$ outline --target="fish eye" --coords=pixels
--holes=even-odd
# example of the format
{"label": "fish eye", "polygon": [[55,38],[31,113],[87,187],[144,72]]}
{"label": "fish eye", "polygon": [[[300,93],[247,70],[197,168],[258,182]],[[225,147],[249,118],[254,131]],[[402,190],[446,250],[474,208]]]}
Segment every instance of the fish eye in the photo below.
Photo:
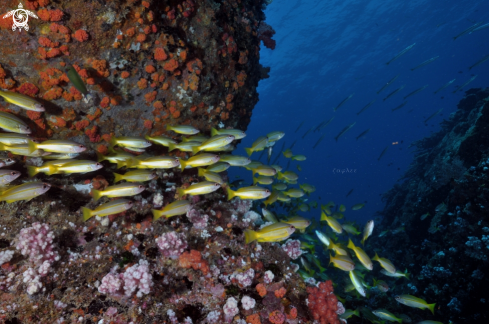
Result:
{"label": "fish eye", "polygon": [[45,183],[42,188],[45,189],[49,188],[48,187]]}
{"label": "fish eye", "polygon": [[267,189],[264,191],[267,193],[271,192]]}
{"label": "fish eye", "polygon": [[18,173],[16,171],[12,171],[11,174],[12,175],[16,175]]}
{"label": "fish eye", "polygon": [[9,163],[13,161],[12,159],[8,158],[7,157],[6,162],[10,162]]}
{"label": "fish eye", "polygon": [[102,166],[100,163],[96,163],[96,165],[97,167]]}
{"label": "fish eye", "polygon": [[143,185],[139,185],[138,188],[140,189],[144,189],[144,186]]}
{"label": "fish eye", "polygon": [[84,148],[84,145],[79,145],[79,148]]}

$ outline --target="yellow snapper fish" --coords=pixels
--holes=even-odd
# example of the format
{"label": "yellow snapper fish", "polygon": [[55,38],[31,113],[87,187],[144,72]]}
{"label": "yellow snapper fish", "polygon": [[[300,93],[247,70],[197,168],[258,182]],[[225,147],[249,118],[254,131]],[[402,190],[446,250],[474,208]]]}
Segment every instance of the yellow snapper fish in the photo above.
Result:
{"label": "yellow snapper fish", "polygon": [[[357,308],[357,310],[346,309],[344,313],[342,315],[338,316],[343,319],[347,319],[354,315],[358,317],[360,317],[360,314]],[[353,285],[352,283],[352,288],[355,289]]]}
{"label": "yellow snapper fish", "polygon": [[124,180],[128,182],[142,182],[149,181],[154,179],[158,176],[157,175],[155,171],[146,170],[142,169],[144,170],[136,170],[127,172],[123,174],[114,173],[115,178],[114,183]]}
{"label": "yellow snapper fish", "polygon": [[[229,163],[220,161],[207,167],[206,170],[212,172],[219,173],[225,171],[231,166]],[[221,158],[222,160],[222,155]]]}
{"label": "yellow snapper fish", "polygon": [[272,185],[272,189],[276,190],[283,191],[287,189],[287,185],[284,183],[277,183]]}
{"label": "yellow snapper fish", "polygon": [[291,197],[290,197],[286,195],[282,192],[278,191],[277,194],[277,200],[284,202],[289,202],[291,201]]}
{"label": "yellow snapper fish", "polygon": [[342,203],[339,207],[339,211],[342,213],[346,211],[346,206],[343,204]]}
{"label": "yellow snapper fish", "polygon": [[306,160],[306,156],[302,155],[293,155],[292,157],[291,155],[291,160],[301,161],[305,161]]}
{"label": "yellow snapper fish", "polygon": [[3,150],[11,152],[12,154],[19,155],[34,157],[39,157],[51,154],[50,152],[45,152],[44,150],[40,149],[33,152],[30,152],[30,150],[27,144],[20,144],[9,146],[1,144],[0,145],[0,150]]}
{"label": "yellow snapper fish", "polygon": [[94,216],[98,216],[100,217],[104,216],[117,214],[132,208],[133,202],[129,200],[125,199],[117,199],[104,204],[100,206],[93,210],[86,207],[82,207],[83,218],[84,222]]}
{"label": "yellow snapper fish", "polygon": [[145,188],[142,184],[136,183],[126,182],[128,183],[116,184],[118,185],[108,186],[104,191],[92,189],[92,194],[95,201],[99,200],[103,196],[110,197],[108,198],[118,197],[133,196],[138,194],[145,190]]}
{"label": "yellow snapper fish", "polygon": [[111,138],[110,142],[110,146],[113,147],[117,145],[128,148],[132,149],[133,148],[139,148],[143,149],[148,147],[152,145],[151,142],[143,138],[139,137],[125,136],[121,136],[123,137],[115,137]]}
{"label": "yellow snapper fish", "polygon": [[436,303],[430,304],[429,304],[424,300],[411,295],[399,295],[394,298],[400,303],[411,307],[422,309],[429,309],[434,315],[434,310]]}
{"label": "yellow snapper fish", "polygon": [[32,130],[28,127],[26,123],[14,115],[4,112],[0,112],[0,128],[10,132],[22,134],[30,134]]}
{"label": "yellow snapper fish", "polygon": [[348,233],[352,235],[358,235],[362,233],[356,229],[355,226],[348,224],[343,224],[341,225],[343,229],[344,230]]}
{"label": "yellow snapper fish", "polygon": [[355,269],[355,264],[348,255],[337,255],[333,257],[330,253],[330,262],[329,264],[333,263],[334,266],[344,271],[351,271]]}
{"label": "yellow snapper fish", "polygon": [[79,153],[57,153],[53,154],[51,153],[47,153],[47,155],[43,155],[42,158],[45,159],[52,159],[50,160],[57,159],[64,160],[69,159],[73,159],[79,156]]}
{"label": "yellow snapper fish", "polygon": [[300,206],[298,207],[300,211],[305,212],[309,211],[309,205],[305,204],[300,204],[302,205],[298,205]]}
{"label": "yellow snapper fish", "polygon": [[259,161],[252,160],[250,163],[244,166],[243,167],[248,170],[251,171],[259,166],[263,165],[263,163]]}
{"label": "yellow snapper fish", "polygon": [[54,160],[43,163],[43,165],[39,167],[33,166],[27,166],[27,169],[29,177],[33,177],[37,174],[41,172],[45,173],[50,171],[50,166],[60,166],[64,164],[72,162],[77,160],[69,159],[60,159],[58,160]]}
{"label": "yellow snapper fish", "polygon": [[334,243],[332,240],[328,247],[328,249],[331,249],[335,251],[337,255],[340,255],[349,256],[349,254],[347,250],[342,245],[338,243]]}
{"label": "yellow snapper fish", "polygon": [[271,204],[272,204],[277,201],[278,197],[278,192],[274,190],[273,190],[269,197],[263,202],[266,207]]}
{"label": "yellow snapper fish", "polygon": [[251,163],[251,159],[250,159],[247,157],[235,155],[221,155],[220,158],[220,162],[226,162],[230,164],[232,166],[246,166]]}
{"label": "yellow snapper fish", "polygon": [[235,150],[235,146],[231,143],[228,144],[224,146],[220,147],[218,147],[208,148],[202,151],[209,152],[231,152]]}
{"label": "yellow snapper fish", "polygon": [[316,190],[315,186],[308,184],[305,183],[298,186],[305,192],[309,194],[310,193],[314,192]]}
{"label": "yellow snapper fish", "polygon": [[402,323],[402,319],[399,318],[390,312],[384,309],[380,309],[372,311],[373,314],[380,318],[388,321]]}
{"label": "yellow snapper fish", "polygon": [[390,289],[386,282],[385,282],[382,280],[376,280],[374,277],[373,279],[373,287],[374,287],[378,289],[383,292],[387,292]]}
{"label": "yellow snapper fish", "polygon": [[201,135],[195,135],[191,136],[182,138],[182,143],[189,142],[198,142],[202,143],[207,140],[209,139],[209,137]]}
{"label": "yellow snapper fish", "polygon": [[171,144],[177,144],[177,141],[169,137],[162,135],[153,137],[146,135],[145,138],[147,140],[153,143],[154,143],[167,147]]}
{"label": "yellow snapper fish", "polygon": [[353,270],[351,271],[349,271],[349,276],[351,281],[355,287],[355,288],[360,295],[364,297],[366,297],[366,292],[362,283],[362,281]]}
{"label": "yellow snapper fish", "polygon": [[224,182],[222,178],[219,174],[202,168],[198,168],[198,176],[200,177],[204,177],[207,181],[216,182],[222,185]]}
{"label": "yellow snapper fish", "polygon": [[281,153],[285,156],[283,157],[290,158],[291,158],[293,154],[291,150],[292,149],[287,149]]}
{"label": "yellow snapper fish", "polygon": [[295,173],[291,171],[287,171],[283,173],[279,172],[277,174],[277,178],[280,180],[284,179],[288,182],[293,181],[297,181],[298,177],[299,176]]}
{"label": "yellow snapper fish", "polygon": [[210,150],[222,148],[227,145],[231,143],[235,138],[231,135],[216,135],[205,141],[200,145],[192,148],[192,152],[195,154],[199,152],[200,151]]}
{"label": "yellow snapper fish", "polygon": [[126,160],[126,165],[128,168],[149,169],[167,169],[177,167],[179,166],[181,162],[178,158],[174,157],[166,156],[154,156],[152,157],[138,157]]}
{"label": "yellow snapper fish", "polygon": [[328,247],[331,243],[331,239],[324,233],[318,230],[315,230],[315,233],[318,238],[322,243]]}
{"label": "yellow snapper fish", "polygon": [[367,222],[364,228],[362,240],[361,241],[361,242],[363,246],[365,242],[372,233],[374,228],[374,220],[371,220]]}
{"label": "yellow snapper fish", "polygon": [[21,174],[19,171],[9,170],[0,170],[0,186],[5,186],[9,184],[11,182],[18,178]]}
{"label": "yellow snapper fish", "polygon": [[291,224],[292,225],[298,230],[303,233],[306,229],[311,223],[311,221],[303,217],[299,216],[295,216],[287,220],[282,220],[283,223]]}
{"label": "yellow snapper fish", "polygon": [[283,168],[279,165],[277,165],[274,164],[270,166],[273,167],[278,172],[282,171]]}
{"label": "yellow snapper fish", "polygon": [[396,271],[395,273],[392,273],[384,269],[383,268],[380,272],[385,275],[390,277],[394,277],[396,278],[400,277],[404,277],[409,280],[410,273],[407,272],[407,268],[404,273],[397,270]]}
{"label": "yellow snapper fish", "polygon": [[166,125],[166,130],[169,131],[173,131],[176,133],[186,135],[194,135],[200,132],[200,131],[192,126],[186,125],[176,125],[172,126],[170,125]]}
{"label": "yellow snapper fish", "polygon": [[267,146],[268,142],[268,138],[265,136],[261,136],[254,142],[250,148],[245,148],[245,150],[248,156],[252,156],[250,155],[254,152],[261,151]]}
{"label": "yellow snapper fish", "polygon": [[285,133],[280,131],[275,131],[267,134],[268,143],[269,142],[275,142],[279,140],[284,137]]}
{"label": "yellow snapper fish", "polygon": [[9,166],[13,164],[15,164],[16,160],[11,158],[5,158],[7,159],[0,160],[0,168],[4,167],[5,166]]}
{"label": "yellow snapper fish", "polygon": [[276,169],[270,166],[266,165],[260,165],[253,169],[252,168],[252,172],[253,176],[258,173],[259,175],[266,176],[273,176],[277,173]]}
{"label": "yellow snapper fish", "polygon": [[328,217],[324,211],[321,213],[321,217],[320,220],[322,221],[326,221],[332,230],[337,233],[340,234],[343,232],[343,229],[340,224],[334,217],[329,216]]}
{"label": "yellow snapper fish", "polygon": [[7,203],[11,203],[17,201],[24,200],[28,201],[38,196],[43,194],[48,191],[51,187],[50,183],[36,182],[29,182],[13,187],[9,187],[8,189],[4,189],[0,188],[0,201],[6,201]]}
{"label": "yellow snapper fish", "polygon": [[44,112],[45,110],[44,106],[41,103],[30,97],[16,92],[6,91],[0,90],[0,94],[4,99],[6,101],[17,106],[27,110],[35,111],[40,112]]}
{"label": "yellow snapper fish", "polygon": [[274,179],[270,177],[259,175],[261,176],[255,177],[253,177],[253,185],[257,184],[257,183],[265,185],[269,185],[273,183]]}
{"label": "yellow snapper fish", "polygon": [[169,152],[173,151],[173,150],[177,149],[183,152],[192,152],[192,150],[193,148],[198,146],[201,145],[201,142],[197,141],[187,141],[189,142],[184,142],[177,144],[169,144],[168,149],[169,147]]}
{"label": "yellow snapper fish", "polygon": [[116,164],[120,162],[124,162],[130,159],[134,158],[134,155],[124,151],[116,151],[114,152],[109,154],[105,156],[98,152],[97,153],[97,162],[108,161],[112,163]]}
{"label": "yellow snapper fish", "polygon": [[358,210],[362,209],[365,205],[365,203],[359,203],[354,205],[350,208],[353,210]]}
{"label": "yellow snapper fish", "polygon": [[373,268],[373,264],[371,260],[367,254],[359,247],[355,246],[351,239],[350,239],[347,246],[348,248],[353,250],[355,254],[360,261],[368,270],[372,270]]}
{"label": "yellow snapper fish", "polygon": [[391,261],[385,258],[380,258],[377,253],[376,253],[373,259],[372,260],[378,261],[382,267],[383,268],[387,271],[392,274],[394,274],[396,273],[396,269],[394,265],[393,265]]}
{"label": "yellow snapper fish", "polygon": [[294,198],[299,198],[303,196],[304,196],[305,193],[301,190],[296,188],[291,188],[287,191],[284,191],[283,193],[288,196]]}
{"label": "yellow snapper fish", "polygon": [[235,197],[239,197],[241,199],[248,199],[252,200],[263,199],[269,197],[271,193],[270,190],[262,187],[256,186],[243,187],[238,189],[239,190],[234,191],[228,187],[226,188],[228,196],[228,200],[230,200]]}
{"label": "yellow snapper fish", "polygon": [[59,165],[48,165],[48,171],[43,173],[47,174],[45,175],[61,174],[84,173],[95,171],[103,168],[103,165],[97,162],[92,161],[88,160],[74,160],[70,162]]}
{"label": "yellow snapper fish", "polygon": [[197,195],[202,195],[211,193],[217,190],[222,186],[217,182],[203,181],[204,182],[199,182],[191,185],[187,188],[186,189],[182,188],[177,188],[177,192],[180,198],[187,194],[194,196]]}
{"label": "yellow snapper fish", "polygon": [[279,242],[287,239],[294,233],[295,229],[292,225],[280,222],[279,222],[264,227],[258,231],[248,230],[244,230],[245,238],[245,243],[248,244],[256,240],[258,242]]}
{"label": "yellow snapper fish", "polygon": [[277,217],[270,211],[264,208],[262,208],[262,213],[265,219],[268,221],[273,223],[277,223],[278,221]]}
{"label": "yellow snapper fish", "polygon": [[180,160],[181,171],[182,170],[183,171],[187,166],[192,167],[198,167],[211,165],[219,161],[220,160],[220,156],[215,154],[209,153],[202,153],[192,157],[185,161],[186,160]]}
{"label": "yellow snapper fish", "polygon": [[167,205],[161,210],[157,210],[153,209],[152,211],[153,215],[153,221],[155,221],[164,216],[167,218],[174,216],[185,214],[190,210],[191,206],[191,205],[190,201],[186,200],[177,200]]}
{"label": "yellow snapper fish", "polygon": [[214,128],[211,128],[211,136],[222,135],[230,135],[234,136],[235,140],[238,140],[243,138],[246,137],[246,133],[245,132],[238,129],[224,129],[218,130]]}
{"label": "yellow snapper fish", "polygon": [[48,140],[41,143],[36,143],[30,140],[29,139],[28,144],[30,153],[31,153],[39,149],[41,149],[47,152],[62,153],[79,153],[85,151],[86,147],[83,145],[70,140]]}
{"label": "yellow snapper fish", "polygon": [[0,133],[0,143],[7,145],[12,145],[27,144],[28,140],[32,140],[32,137],[29,136],[25,134],[7,133]]}

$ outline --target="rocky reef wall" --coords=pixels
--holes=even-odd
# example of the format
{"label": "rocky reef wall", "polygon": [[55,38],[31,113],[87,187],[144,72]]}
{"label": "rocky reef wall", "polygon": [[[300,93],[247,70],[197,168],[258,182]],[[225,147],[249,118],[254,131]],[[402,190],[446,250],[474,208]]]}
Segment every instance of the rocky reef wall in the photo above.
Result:
{"label": "rocky reef wall", "polygon": [[[409,293],[422,298],[431,303],[436,302],[436,319],[444,323],[486,323],[489,319],[486,310],[488,302],[486,288],[489,284],[489,217],[489,89],[470,89],[458,105],[458,110],[442,123],[442,130],[415,143],[416,151],[414,161],[401,182],[383,196],[387,207],[381,212],[382,220],[375,232],[389,231],[385,235],[370,242],[377,250],[395,263],[399,270],[409,269],[411,280],[398,279],[394,293],[401,294]],[[426,318],[426,311],[414,310],[419,319]],[[385,306],[386,300],[377,299],[376,306]],[[399,305],[397,311],[403,312]],[[391,311],[396,311],[393,304]]]}

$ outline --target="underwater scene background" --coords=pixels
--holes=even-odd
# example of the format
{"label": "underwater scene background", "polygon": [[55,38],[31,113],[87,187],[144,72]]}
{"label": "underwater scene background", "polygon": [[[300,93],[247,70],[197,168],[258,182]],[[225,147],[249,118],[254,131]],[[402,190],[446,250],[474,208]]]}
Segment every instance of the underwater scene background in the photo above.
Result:
{"label": "underwater scene background", "polygon": [[489,3],[482,1],[398,1],[126,0],[98,1],[10,0],[0,3],[0,295],[0,323],[388,323],[489,323],[487,305],[489,234],[488,209],[489,161],[489,76]]}

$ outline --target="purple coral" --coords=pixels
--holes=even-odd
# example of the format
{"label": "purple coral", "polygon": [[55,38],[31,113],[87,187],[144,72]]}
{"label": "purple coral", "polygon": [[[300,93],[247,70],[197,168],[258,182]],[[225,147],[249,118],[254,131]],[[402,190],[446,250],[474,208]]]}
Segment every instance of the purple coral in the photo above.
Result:
{"label": "purple coral", "polygon": [[53,242],[54,235],[47,224],[42,224],[37,222],[32,224],[32,227],[22,229],[18,237],[18,241],[16,247],[24,256],[28,256],[30,261],[37,266],[41,266],[46,260],[49,264],[60,259],[59,255],[54,249],[52,242]]}
{"label": "purple coral", "polygon": [[273,272],[272,272],[269,270],[264,273],[264,282],[267,284],[271,284],[269,283],[273,282],[274,276]]}
{"label": "purple coral", "polygon": [[196,209],[192,208],[186,214],[189,221],[193,223],[194,228],[199,229],[204,229],[207,227],[208,215],[201,215],[201,213]]}
{"label": "purple coral", "polygon": [[121,288],[122,280],[121,280],[119,275],[116,274],[116,275],[109,273],[102,279],[102,283],[101,284],[98,288],[99,293],[115,295],[119,294]]}
{"label": "purple coral", "polygon": [[179,257],[184,251],[187,247],[187,243],[185,239],[185,235],[182,233],[173,232],[165,233],[156,239],[156,243],[158,246],[163,256],[168,257],[175,259]]}
{"label": "purple coral", "polygon": [[229,297],[231,298],[228,298],[226,303],[223,307],[224,315],[225,313],[225,318],[227,322],[231,322],[232,318],[239,313],[238,304],[237,300],[233,297]]}
{"label": "purple coral", "polygon": [[139,260],[139,265],[136,264],[128,268],[123,275],[125,296],[129,297],[138,289],[136,296],[139,298],[141,298],[143,294],[149,294],[150,290],[153,285],[152,277],[149,271],[148,262],[143,260]]}
{"label": "purple coral", "polygon": [[297,259],[302,253],[300,240],[295,240],[289,239],[282,246],[282,248],[287,254],[291,259]]}
{"label": "purple coral", "polygon": [[234,277],[238,282],[241,287],[246,287],[251,285],[253,281],[254,277],[254,270],[251,268],[246,271],[242,273],[233,274]]}
{"label": "purple coral", "polygon": [[242,305],[243,309],[248,310],[252,309],[255,307],[256,303],[255,299],[254,299],[250,297],[245,295],[241,300]]}

